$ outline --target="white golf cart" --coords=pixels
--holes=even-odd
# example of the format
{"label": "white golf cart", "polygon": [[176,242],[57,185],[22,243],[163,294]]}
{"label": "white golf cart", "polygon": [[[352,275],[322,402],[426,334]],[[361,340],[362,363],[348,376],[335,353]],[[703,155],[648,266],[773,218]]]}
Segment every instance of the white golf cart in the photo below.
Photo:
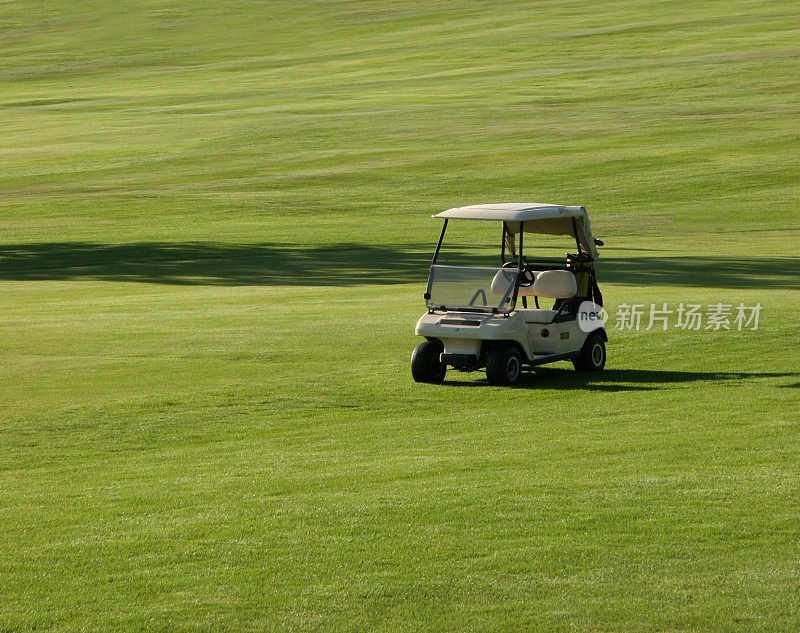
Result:
{"label": "white golf cart", "polygon": [[[607,334],[599,317],[603,299],[596,282],[593,263],[603,243],[592,235],[585,207],[532,203],[507,203],[466,206],[451,209],[432,216],[445,219],[431,266],[425,298],[428,311],[417,321],[415,333],[427,339],[416,346],[412,356],[412,375],[416,382],[438,383],[443,381],[448,365],[462,371],[474,371],[485,367],[489,384],[512,384],[518,381],[526,364],[531,367],[562,360],[570,360],[577,371],[600,371],[605,366]],[[452,219],[489,220],[502,222],[501,267],[450,266],[437,264],[448,223]],[[523,256],[523,236],[527,233],[574,236],[577,253],[567,254],[564,260],[529,260]],[[541,299],[555,300],[551,307],[540,307]],[[534,307],[528,308],[528,298],[533,298]],[[516,305],[521,298],[522,309]]]}

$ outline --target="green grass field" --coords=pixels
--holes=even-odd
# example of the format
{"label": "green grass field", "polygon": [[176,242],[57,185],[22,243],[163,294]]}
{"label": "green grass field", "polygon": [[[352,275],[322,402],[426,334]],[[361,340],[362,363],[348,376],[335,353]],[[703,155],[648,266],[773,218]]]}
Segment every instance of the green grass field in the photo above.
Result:
{"label": "green grass field", "polygon": [[[800,30],[796,1],[758,1],[324,2],[16,2],[0,5],[0,631],[522,631],[791,631],[800,629],[800,259],[795,248],[800,238]],[[580,376],[566,362],[537,370],[514,389],[489,387],[483,374],[449,373],[445,386],[416,385],[408,369],[430,254],[441,224],[428,215],[452,206],[489,201],[549,201],[588,206],[595,234],[606,241],[597,273],[611,313],[622,303],[763,304],[758,331],[610,331],[609,362],[601,375]],[[483,224],[466,229],[468,239],[498,241]]]}

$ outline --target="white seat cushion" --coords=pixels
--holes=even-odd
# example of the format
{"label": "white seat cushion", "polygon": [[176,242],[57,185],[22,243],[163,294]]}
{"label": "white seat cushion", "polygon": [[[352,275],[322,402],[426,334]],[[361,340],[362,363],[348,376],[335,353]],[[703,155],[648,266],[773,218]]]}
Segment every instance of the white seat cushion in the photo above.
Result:
{"label": "white seat cushion", "polygon": [[[491,289],[494,294],[503,295],[509,287],[514,277],[517,272],[517,268],[501,268],[496,274],[491,285]],[[520,286],[518,290],[518,296],[532,296],[535,294],[533,290],[533,284],[526,286]],[[530,271],[535,278],[541,271]]]}
{"label": "white seat cushion", "polygon": [[491,284],[491,289],[493,293],[501,296],[506,294],[506,292],[513,291],[512,285],[517,271],[511,268],[505,269],[501,268],[495,275]]}
{"label": "white seat cushion", "polygon": [[574,297],[577,293],[577,284],[575,276],[572,272],[564,270],[548,270],[538,274],[532,288],[532,294],[540,297],[557,298],[565,299]]}
{"label": "white seat cushion", "polygon": [[548,324],[552,322],[556,314],[556,310],[540,309],[517,309],[516,312],[522,315],[526,323]]}
{"label": "white seat cushion", "polygon": [[520,286],[518,290],[518,297],[527,296],[533,296],[537,293],[534,292],[534,285],[532,284],[528,286]]}
{"label": "white seat cushion", "polygon": [[[529,284],[531,285],[525,286],[520,286],[518,290],[518,296],[534,296],[533,283]],[[535,278],[543,271],[536,271],[532,270],[528,271],[533,277],[535,281]]]}

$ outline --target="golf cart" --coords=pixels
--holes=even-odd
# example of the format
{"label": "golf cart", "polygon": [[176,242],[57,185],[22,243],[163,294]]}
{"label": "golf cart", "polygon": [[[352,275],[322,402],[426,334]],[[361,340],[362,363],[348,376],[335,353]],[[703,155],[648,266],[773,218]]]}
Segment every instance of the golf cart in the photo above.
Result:
{"label": "golf cart", "polygon": [[[439,383],[443,381],[448,365],[465,372],[486,368],[488,383],[496,385],[517,383],[525,365],[531,367],[568,359],[578,371],[600,371],[605,366],[607,337],[602,318],[602,296],[596,282],[593,262],[598,257],[597,246],[604,244],[592,235],[585,207],[532,203],[506,203],[467,206],[450,209],[432,216],[445,219],[431,265],[425,297],[427,311],[416,324],[415,333],[427,339],[415,346],[411,362],[413,379],[418,382]],[[497,221],[502,223],[501,267],[450,266],[437,264],[448,223],[452,219]],[[566,254],[565,260],[528,260],[523,254],[523,240],[526,233],[573,236],[578,253]],[[554,300],[550,307],[539,306],[543,300]]]}

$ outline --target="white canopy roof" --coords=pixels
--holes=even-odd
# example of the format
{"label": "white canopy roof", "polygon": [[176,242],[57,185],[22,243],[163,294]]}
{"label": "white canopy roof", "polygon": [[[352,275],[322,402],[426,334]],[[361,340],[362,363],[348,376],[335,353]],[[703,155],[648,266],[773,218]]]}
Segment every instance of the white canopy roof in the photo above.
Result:
{"label": "white canopy roof", "polygon": [[508,232],[515,234],[519,232],[520,222],[524,222],[524,232],[574,236],[573,225],[573,217],[581,247],[595,258],[598,256],[587,213],[584,206],[570,206],[542,203],[496,203],[474,205],[452,208],[434,215],[433,217],[448,219],[464,219],[505,221]]}
{"label": "white canopy roof", "polygon": [[575,206],[567,206],[543,203],[497,203],[495,204],[481,204],[452,208],[434,215],[434,217],[484,220],[489,220],[513,222],[542,219],[548,219],[568,217],[586,217],[585,207]]}

